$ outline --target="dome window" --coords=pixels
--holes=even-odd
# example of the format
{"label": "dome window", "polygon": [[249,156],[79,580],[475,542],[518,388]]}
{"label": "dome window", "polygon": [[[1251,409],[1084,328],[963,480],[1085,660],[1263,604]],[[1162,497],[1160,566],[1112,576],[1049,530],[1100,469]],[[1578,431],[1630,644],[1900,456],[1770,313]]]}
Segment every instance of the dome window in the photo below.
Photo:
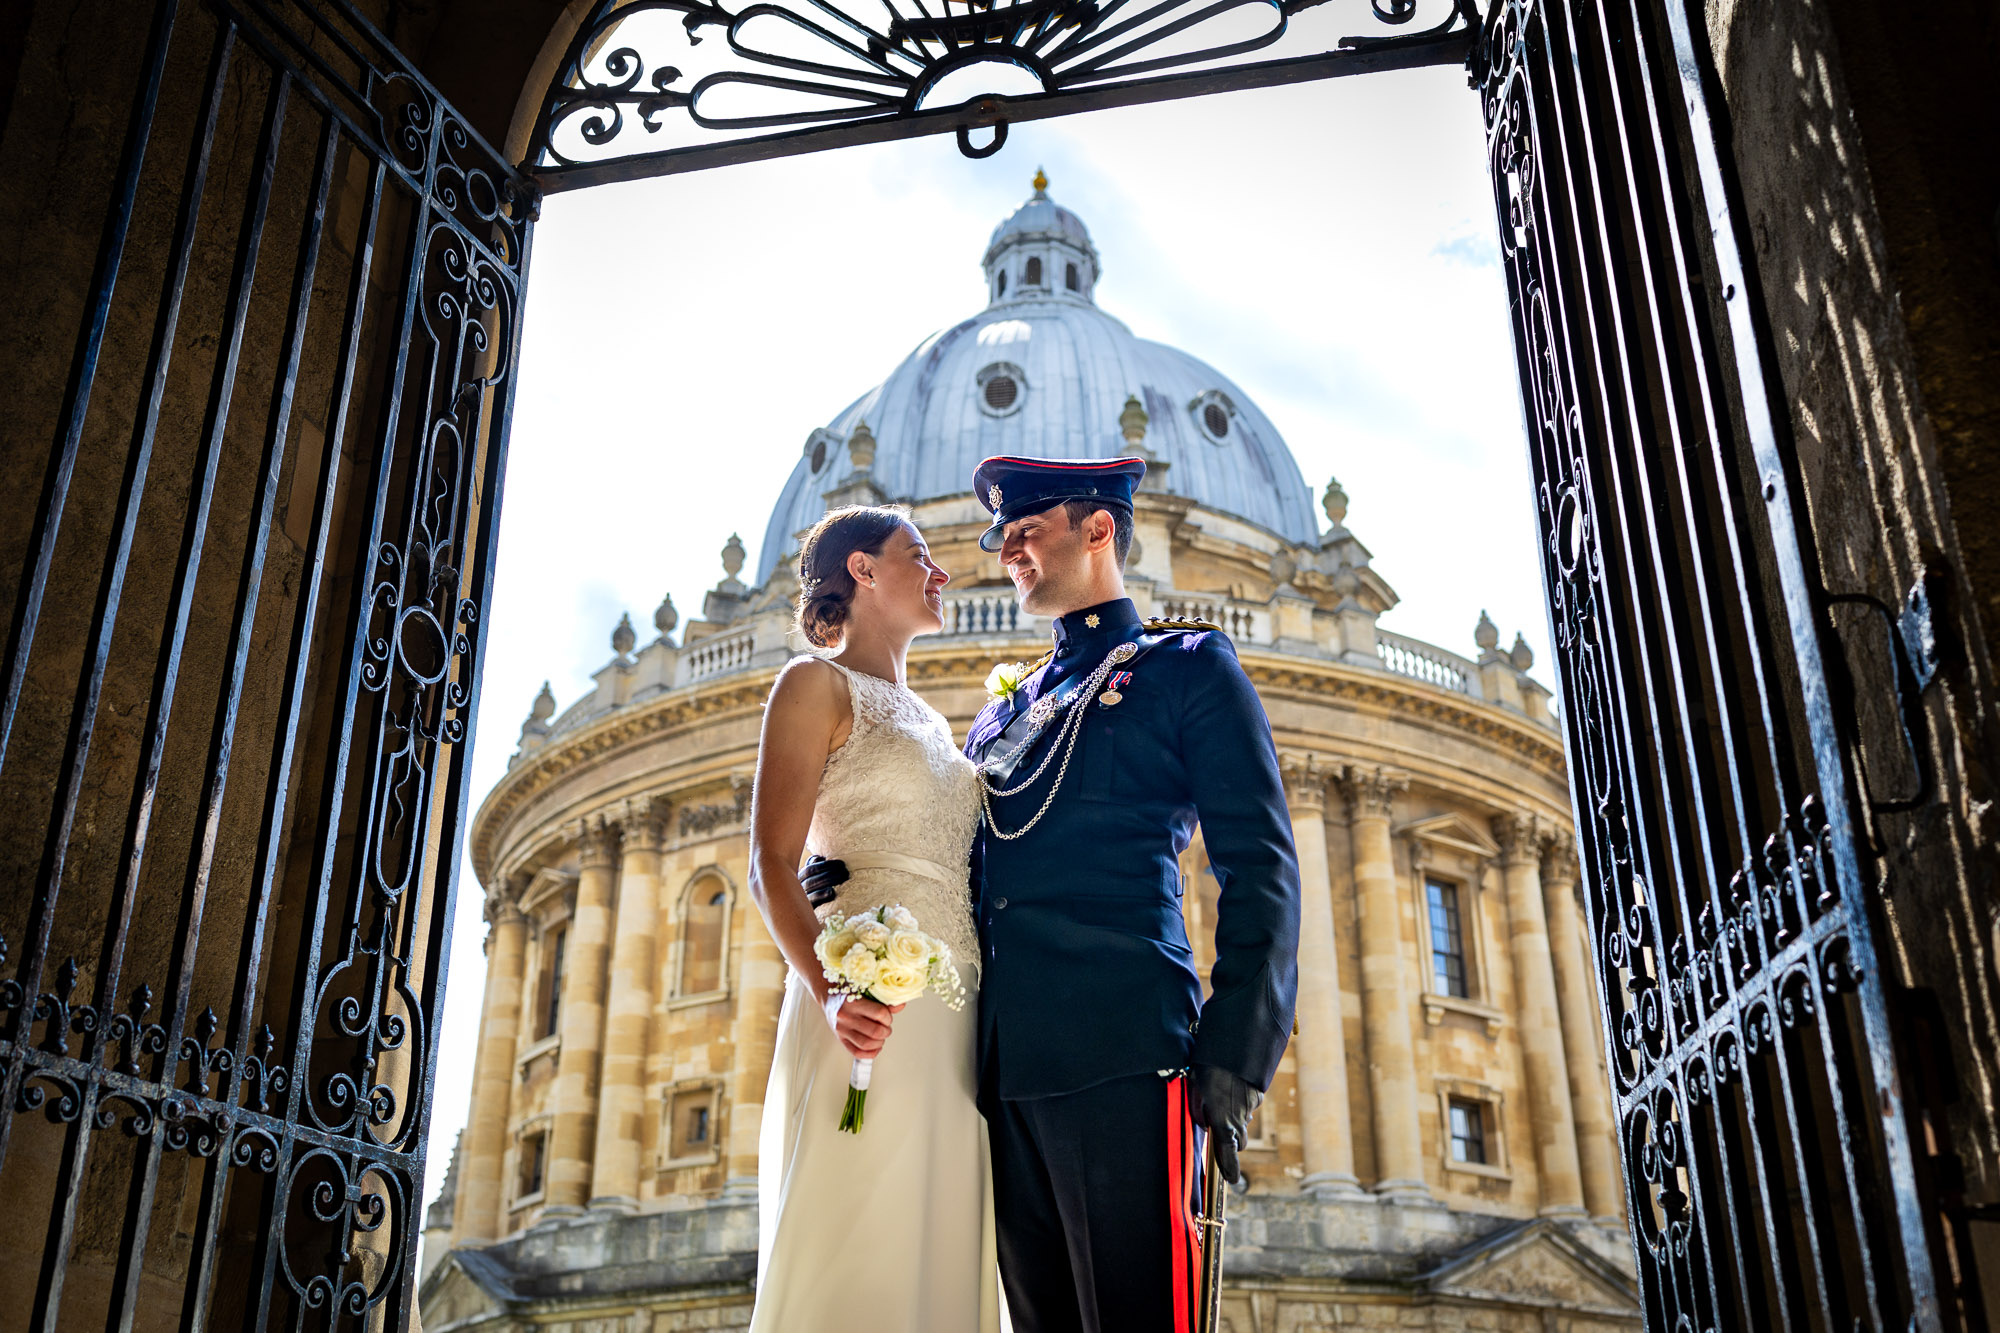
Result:
{"label": "dome window", "polygon": [[995,300],[1005,296],[1006,289],[1006,272],[1002,270],[996,274],[995,283]]}
{"label": "dome window", "polygon": [[980,371],[975,380],[982,409],[990,416],[1006,416],[1018,411],[1026,393],[1025,378],[1018,367],[1008,363],[993,363]]}
{"label": "dome window", "polygon": [[1066,289],[1073,292],[1080,291],[1080,276],[1078,266],[1073,262],[1066,264],[1065,281]]}
{"label": "dome window", "polygon": [[1041,286],[1043,279],[1042,275],[1043,271],[1042,260],[1038,257],[1031,257],[1026,262],[1024,273],[1024,284],[1031,286]]}
{"label": "dome window", "polygon": [[1225,395],[1212,389],[1189,404],[1189,409],[1204,436],[1213,444],[1220,445],[1227,443],[1233,428],[1233,421],[1236,411],[1234,403]]}
{"label": "dome window", "polygon": [[805,444],[803,452],[811,474],[816,475],[823,471],[827,464],[832,450],[838,446],[839,440],[821,427],[811,432]]}

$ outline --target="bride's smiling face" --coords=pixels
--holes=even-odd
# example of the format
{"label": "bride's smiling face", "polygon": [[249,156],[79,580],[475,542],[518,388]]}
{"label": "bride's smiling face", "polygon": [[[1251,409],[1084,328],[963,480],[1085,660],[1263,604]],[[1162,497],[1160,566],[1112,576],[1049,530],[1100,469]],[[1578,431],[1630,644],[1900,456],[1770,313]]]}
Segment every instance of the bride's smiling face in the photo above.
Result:
{"label": "bride's smiling face", "polygon": [[857,616],[875,617],[885,630],[924,634],[938,632],[944,625],[942,590],[951,576],[931,559],[926,543],[914,527],[905,523],[886,540],[879,554],[871,556],[858,552],[849,559],[857,586],[854,610]]}

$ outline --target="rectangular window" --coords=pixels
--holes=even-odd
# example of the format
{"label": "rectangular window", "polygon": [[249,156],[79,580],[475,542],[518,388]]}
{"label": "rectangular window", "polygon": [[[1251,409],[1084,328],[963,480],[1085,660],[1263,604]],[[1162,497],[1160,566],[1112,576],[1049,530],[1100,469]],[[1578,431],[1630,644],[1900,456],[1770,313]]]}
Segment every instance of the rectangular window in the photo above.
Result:
{"label": "rectangular window", "polygon": [[719,1090],[714,1084],[700,1084],[671,1091],[668,1096],[663,1131],[663,1157],[668,1162],[688,1163],[713,1160],[717,1149],[717,1118],[719,1114]]}
{"label": "rectangular window", "polygon": [[1430,880],[1426,886],[1435,990],[1440,994],[1463,998],[1469,995],[1457,885]]}
{"label": "rectangular window", "polygon": [[548,935],[541,980],[540,1011],[540,1028],[536,1035],[538,1039],[555,1035],[558,1030],[563,979],[563,964],[567,930],[555,930]]}
{"label": "rectangular window", "polygon": [[540,1194],[544,1187],[546,1133],[539,1131],[522,1137],[518,1154],[517,1198],[525,1198]]}
{"label": "rectangular window", "polygon": [[1483,1105],[1476,1101],[1454,1097],[1448,1100],[1450,1147],[1451,1157],[1454,1161],[1484,1165],[1488,1163],[1488,1156]]}

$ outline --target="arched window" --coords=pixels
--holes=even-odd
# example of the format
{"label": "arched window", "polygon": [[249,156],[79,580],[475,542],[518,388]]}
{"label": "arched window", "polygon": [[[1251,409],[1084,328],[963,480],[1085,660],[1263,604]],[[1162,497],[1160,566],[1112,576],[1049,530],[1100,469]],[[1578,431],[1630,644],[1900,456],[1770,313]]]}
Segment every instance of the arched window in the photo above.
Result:
{"label": "arched window", "polygon": [[685,997],[711,995],[724,990],[727,937],[732,896],[728,885],[713,871],[696,878],[684,898],[681,937],[681,958],[678,994]]}
{"label": "arched window", "polygon": [[995,285],[995,298],[1004,297],[1006,289],[1006,274],[1004,270],[996,274]]}
{"label": "arched window", "polygon": [[1032,257],[1027,260],[1024,272],[1024,282],[1030,286],[1038,286],[1042,284],[1042,260],[1038,257]]}
{"label": "arched window", "polygon": [[1066,265],[1065,282],[1067,289],[1073,292],[1080,291],[1080,275],[1078,267],[1073,261]]}

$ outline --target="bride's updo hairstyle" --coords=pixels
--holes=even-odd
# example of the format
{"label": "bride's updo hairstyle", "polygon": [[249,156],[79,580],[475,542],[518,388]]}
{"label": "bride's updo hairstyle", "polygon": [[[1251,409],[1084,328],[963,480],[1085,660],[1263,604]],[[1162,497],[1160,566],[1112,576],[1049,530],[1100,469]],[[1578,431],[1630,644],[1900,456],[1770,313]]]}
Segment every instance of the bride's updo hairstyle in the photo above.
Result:
{"label": "bride's updo hairstyle", "polygon": [[848,556],[858,551],[872,556],[880,554],[890,536],[909,523],[909,510],[903,506],[854,506],[831,509],[809,530],[801,546],[798,569],[799,587],[797,628],[809,643],[822,648],[837,644],[849,614],[857,586],[848,568]]}

